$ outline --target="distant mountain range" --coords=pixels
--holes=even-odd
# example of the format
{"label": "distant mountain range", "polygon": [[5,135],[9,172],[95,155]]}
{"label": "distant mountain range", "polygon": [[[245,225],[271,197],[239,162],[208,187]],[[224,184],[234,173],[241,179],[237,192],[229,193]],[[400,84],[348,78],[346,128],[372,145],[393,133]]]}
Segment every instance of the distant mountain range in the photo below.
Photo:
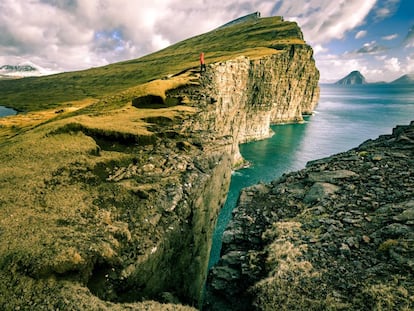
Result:
{"label": "distant mountain range", "polygon": [[13,79],[32,76],[39,76],[53,73],[41,67],[30,62],[26,62],[21,64],[15,65],[11,65],[7,64],[2,66],[0,66],[0,79]]}
{"label": "distant mountain range", "polygon": [[[387,84],[386,82],[382,82],[368,83],[363,75],[358,71],[352,71],[352,72],[343,78],[334,83],[336,85],[353,85],[372,84]],[[406,74],[397,79],[393,81],[389,82],[389,84],[393,84],[414,85],[414,74]]]}

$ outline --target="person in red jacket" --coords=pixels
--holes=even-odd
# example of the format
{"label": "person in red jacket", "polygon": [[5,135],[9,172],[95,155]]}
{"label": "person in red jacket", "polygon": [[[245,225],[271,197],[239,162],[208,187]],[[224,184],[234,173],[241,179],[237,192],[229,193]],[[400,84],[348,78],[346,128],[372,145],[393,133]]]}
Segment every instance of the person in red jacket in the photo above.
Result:
{"label": "person in red jacket", "polygon": [[201,52],[200,55],[200,73],[203,73],[201,72],[206,71],[206,68],[204,56],[204,52]]}

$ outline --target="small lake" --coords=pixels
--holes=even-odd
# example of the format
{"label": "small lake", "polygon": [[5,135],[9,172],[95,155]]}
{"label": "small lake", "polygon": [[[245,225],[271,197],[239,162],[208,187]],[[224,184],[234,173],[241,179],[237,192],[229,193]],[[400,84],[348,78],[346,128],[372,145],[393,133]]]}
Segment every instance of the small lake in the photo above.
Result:
{"label": "small lake", "polygon": [[414,86],[380,85],[345,86],[321,85],[321,95],[319,103],[313,116],[307,118],[305,122],[300,124],[291,124],[272,126],[275,135],[269,139],[240,145],[240,151],[244,158],[251,162],[251,166],[233,173],[226,203],[220,212],[213,238],[209,267],[213,266],[218,261],[220,256],[222,235],[230,219],[241,189],[258,183],[262,181],[267,183],[279,177],[284,173],[304,168],[308,161],[326,157],[356,147],[369,138],[374,139],[383,134],[390,134],[394,126],[407,124],[414,119]]}
{"label": "small lake", "polygon": [[18,112],[13,109],[2,106],[0,106],[0,117],[4,117],[6,116],[13,115],[18,114],[16,113]]}

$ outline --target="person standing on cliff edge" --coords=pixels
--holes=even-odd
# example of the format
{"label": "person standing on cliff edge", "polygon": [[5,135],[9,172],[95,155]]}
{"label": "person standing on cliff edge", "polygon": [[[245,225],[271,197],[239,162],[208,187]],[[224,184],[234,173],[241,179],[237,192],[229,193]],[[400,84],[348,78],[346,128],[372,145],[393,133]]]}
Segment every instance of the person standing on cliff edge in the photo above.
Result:
{"label": "person standing on cliff edge", "polygon": [[205,73],[206,69],[206,68],[204,56],[204,52],[201,52],[200,55],[200,72],[201,74],[204,70]]}

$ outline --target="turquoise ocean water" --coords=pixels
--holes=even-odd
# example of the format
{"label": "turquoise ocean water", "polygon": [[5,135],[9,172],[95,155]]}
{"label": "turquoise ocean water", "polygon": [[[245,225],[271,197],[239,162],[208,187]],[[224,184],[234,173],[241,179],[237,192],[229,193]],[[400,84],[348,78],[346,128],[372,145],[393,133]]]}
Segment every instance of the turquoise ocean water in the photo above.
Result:
{"label": "turquoise ocean water", "polygon": [[308,117],[303,124],[291,124],[272,126],[275,134],[272,138],[266,140],[244,144],[240,146],[242,156],[253,164],[248,168],[237,171],[233,173],[227,200],[220,213],[216,229],[214,234],[209,266],[210,267],[218,261],[220,255],[222,234],[231,216],[231,211],[235,206],[241,189],[261,182],[269,182],[279,177],[284,173],[304,168],[308,161],[326,157],[356,147],[368,139],[391,133],[393,127],[398,124],[407,124],[414,119],[414,86],[390,85],[372,85],[350,86],[321,85],[321,98],[313,116]]}

